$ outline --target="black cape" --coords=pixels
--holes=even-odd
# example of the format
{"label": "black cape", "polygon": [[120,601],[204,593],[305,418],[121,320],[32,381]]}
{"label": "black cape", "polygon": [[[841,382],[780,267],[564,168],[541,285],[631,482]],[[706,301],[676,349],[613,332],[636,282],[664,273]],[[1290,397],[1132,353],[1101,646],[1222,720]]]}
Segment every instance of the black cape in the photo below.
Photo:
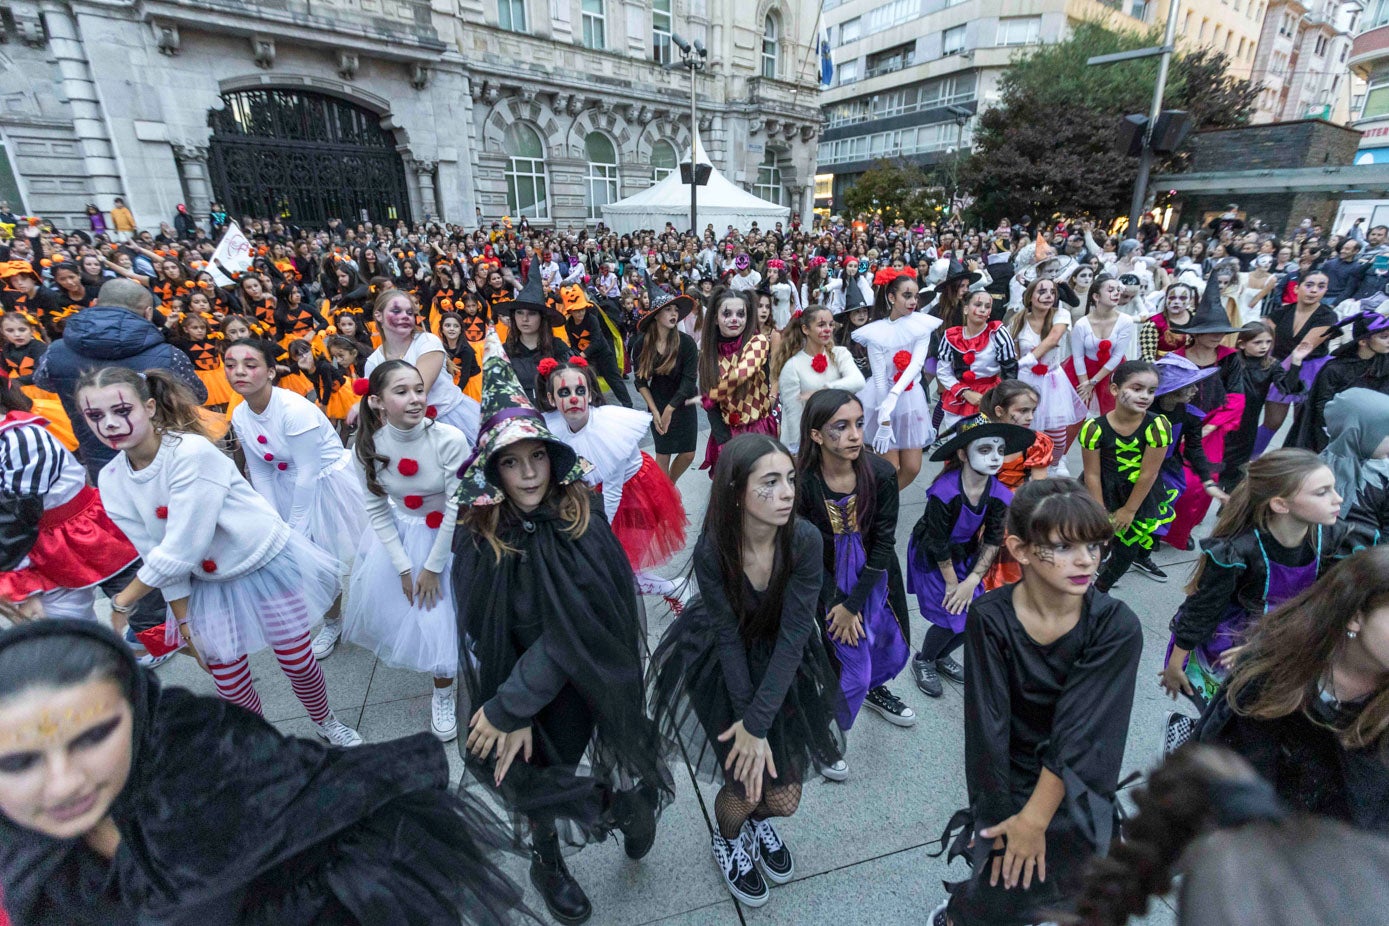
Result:
{"label": "black cape", "polygon": [[463,529],[455,535],[454,592],[461,645],[469,648],[460,661],[461,695],[471,699],[460,717],[486,706],[490,722],[506,731],[530,725],[534,740],[532,762],[515,761],[499,789],[493,786],[494,759],[480,760],[468,753],[462,736],[458,744],[473,778],[498,796],[515,815],[519,842],[528,819],[555,823],[562,841],[572,845],[604,840],[615,824],[608,812],[613,794],[639,785],[655,791],[658,809],[673,800],[673,779],[664,760],[665,744],[647,714],[643,675],[645,633],[631,568],[619,542],[595,506],[584,535],[573,539],[549,503],[524,516],[505,502],[498,533],[515,550],[498,558],[485,538]]}
{"label": "black cape", "polygon": [[132,666],[133,749],[130,779],[110,810],[122,840],[113,860],[100,857],[81,841],[58,841],[0,819],[0,869],[6,906],[16,926],[52,926],[184,924],[188,926],[362,924],[502,923],[520,903],[520,891],[488,861],[486,853],[507,843],[503,826],[484,809],[450,794],[447,757],[430,733],[346,750],[283,735],[260,717],[222,701],[159,685],[154,674],[136,666],[128,648],[106,628],[80,621],[44,620],[0,634],[0,648],[43,634],[96,638],[120,653]]}

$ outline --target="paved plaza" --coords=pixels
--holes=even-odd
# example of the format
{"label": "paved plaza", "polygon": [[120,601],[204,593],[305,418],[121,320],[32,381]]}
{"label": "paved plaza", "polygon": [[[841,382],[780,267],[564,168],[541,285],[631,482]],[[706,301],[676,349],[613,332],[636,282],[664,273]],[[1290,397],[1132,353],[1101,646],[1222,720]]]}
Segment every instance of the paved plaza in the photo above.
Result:
{"label": "paved plaza", "polygon": [[[694,784],[686,767],[676,766],[677,797],[662,817],[655,847],[643,862],[628,861],[616,839],[584,850],[568,862],[595,905],[592,923],[607,926],[711,926],[715,924],[833,924],[837,926],[890,926],[921,923],[943,896],[942,879],[964,877],[963,861],[949,869],[931,854],[951,813],[966,804],[961,688],[946,680],[944,697],[932,700],[916,690],[909,666],[890,687],[918,713],[917,726],[901,730],[864,709],[849,737],[849,780],[839,784],[816,778],[808,782],[798,814],[777,826],[796,857],[796,879],[773,890],[766,906],[753,910],[734,903],[713,864],[709,847],[715,786]],[[425,675],[386,667],[367,651],[343,643],[323,665],[333,709],[342,721],[357,728],[368,742],[380,742],[429,729],[431,681]],[[1159,755],[1162,723],[1171,704],[1155,682],[1168,637],[1167,628],[1196,555],[1163,548],[1155,558],[1171,577],[1161,585],[1131,570],[1114,592],[1136,610],[1145,630],[1145,644],[1124,767],[1125,773],[1150,767]],[[251,659],[267,718],[288,734],[312,736],[309,721],[268,651]],[[689,547],[666,572],[673,575],[685,566],[707,502],[708,475],[692,469],[678,483],[691,516]],[[897,533],[899,557],[925,504],[925,490],[939,466],[929,463],[925,472],[904,494]],[[162,681],[212,695],[212,682],[191,660],[179,657],[158,669]],[[671,619],[660,599],[646,598],[653,646]],[[528,902],[545,920],[543,900],[528,885],[524,861],[508,860],[506,867],[527,889]],[[1171,926],[1174,915],[1165,905],[1137,924]],[[463,771],[456,744],[447,745],[456,777]],[[913,640],[924,631],[911,595]],[[1072,448],[1070,471],[1080,473],[1079,449]]]}

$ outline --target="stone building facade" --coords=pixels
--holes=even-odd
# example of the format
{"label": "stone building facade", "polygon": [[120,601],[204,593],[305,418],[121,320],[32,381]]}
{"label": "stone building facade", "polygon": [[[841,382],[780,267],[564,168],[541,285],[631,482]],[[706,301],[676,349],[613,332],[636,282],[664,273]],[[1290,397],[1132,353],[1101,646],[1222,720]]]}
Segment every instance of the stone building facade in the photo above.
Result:
{"label": "stone building facade", "polygon": [[467,225],[508,216],[564,227],[591,226],[602,202],[637,192],[689,157],[689,72],[662,66],[679,57],[670,33],[702,41],[710,54],[698,81],[700,135],[714,162],[730,179],[804,213],[809,210],[820,121],[813,11],[791,0],[100,0],[0,0],[0,136],[9,164],[0,165],[0,195],[19,196],[13,207],[79,228],[88,202],[105,212],[122,196],[143,228],[170,220],[182,201],[201,219],[216,199],[234,213],[287,214],[308,224],[332,215],[350,221],[436,218]]}

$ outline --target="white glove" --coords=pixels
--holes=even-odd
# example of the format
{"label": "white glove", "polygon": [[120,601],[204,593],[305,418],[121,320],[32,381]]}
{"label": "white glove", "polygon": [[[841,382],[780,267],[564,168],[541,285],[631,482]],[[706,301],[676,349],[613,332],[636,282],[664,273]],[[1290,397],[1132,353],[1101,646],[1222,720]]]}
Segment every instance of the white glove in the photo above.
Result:
{"label": "white glove", "polygon": [[877,418],[879,426],[873,442],[874,450],[881,454],[890,449],[888,445],[891,439],[891,415],[899,398],[898,393],[888,392],[881,401],[878,409]]}
{"label": "white glove", "polygon": [[892,434],[890,425],[880,424],[873,440],[872,446],[875,452],[881,455],[887,453],[890,449],[891,438]]}

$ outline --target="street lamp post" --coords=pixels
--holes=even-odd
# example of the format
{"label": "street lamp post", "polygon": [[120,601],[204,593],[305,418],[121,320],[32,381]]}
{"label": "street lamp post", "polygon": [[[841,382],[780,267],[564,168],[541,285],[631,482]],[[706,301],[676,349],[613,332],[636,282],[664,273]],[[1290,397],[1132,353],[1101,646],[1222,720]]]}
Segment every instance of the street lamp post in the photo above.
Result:
{"label": "street lamp post", "polygon": [[953,160],[950,211],[952,218],[956,218],[956,206],[959,200],[958,191],[958,175],[963,145],[963,131],[973,113],[963,107],[953,105],[947,107],[947,111],[952,115],[957,126],[957,141]]}
{"label": "street lamp post", "polygon": [[696,74],[706,66],[708,54],[701,40],[695,39],[692,43],[673,33],[672,39],[681,52],[681,61],[667,66],[668,68],[681,67],[689,70],[690,80],[690,130],[691,136],[690,159],[690,222],[691,232],[697,239],[699,235],[697,215],[698,164],[696,156],[698,124],[696,82]]}

